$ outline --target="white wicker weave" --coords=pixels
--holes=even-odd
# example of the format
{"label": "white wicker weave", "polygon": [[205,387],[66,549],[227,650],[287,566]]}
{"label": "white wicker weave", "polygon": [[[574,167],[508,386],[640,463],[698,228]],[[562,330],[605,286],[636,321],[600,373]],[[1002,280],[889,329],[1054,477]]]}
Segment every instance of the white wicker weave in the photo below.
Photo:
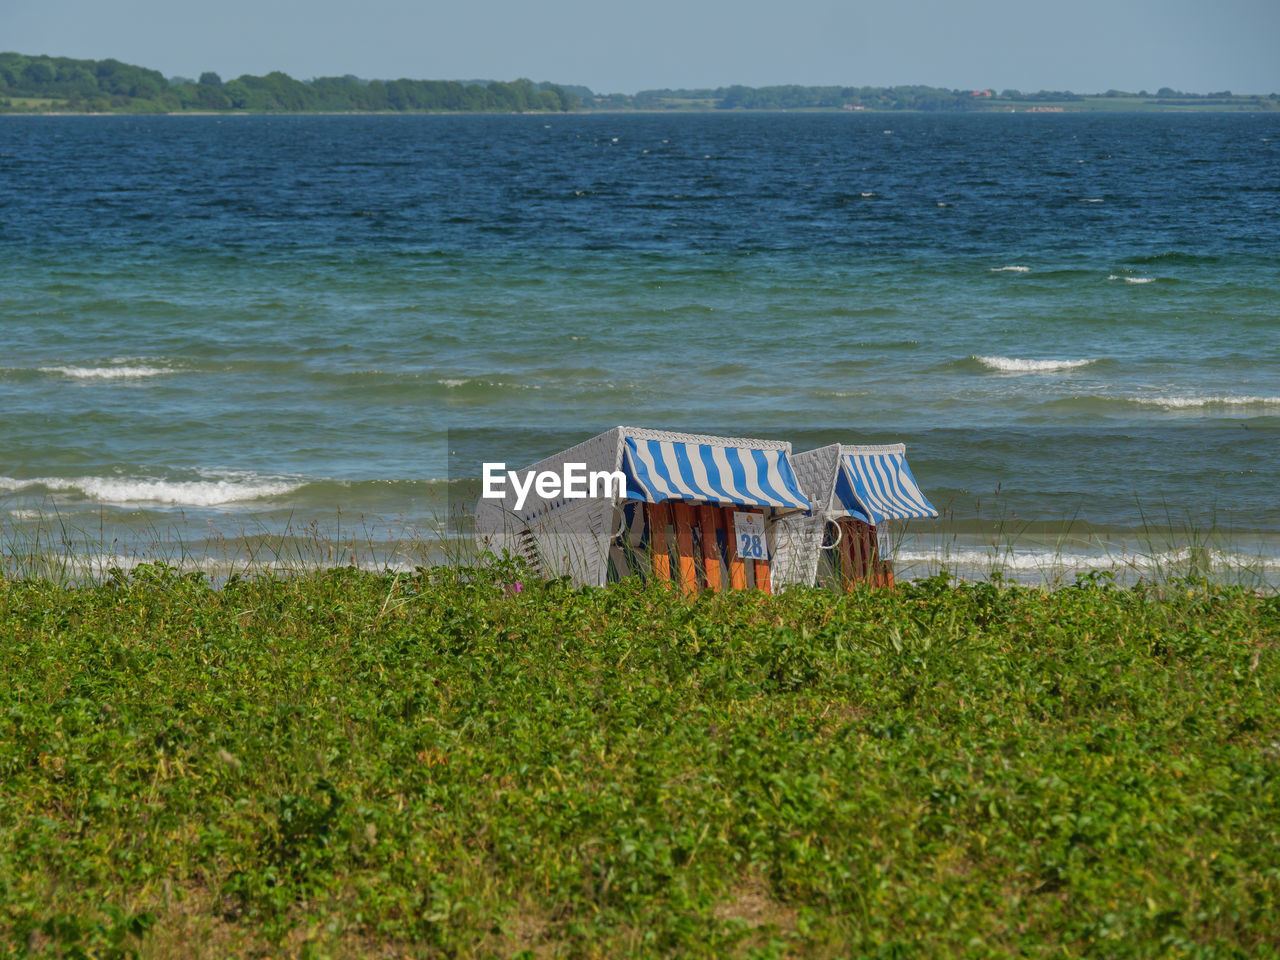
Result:
{"label": "white wicker weave", "polygon": [[[792,455],[790,461],[801,488],[810,501],[812,509],[810,515],[797,518],[794,523],[799,555],[794,565],[795,583],[814,584],[817,580],[824,531],[827,522],[849,515],[834,495],[842,458],[848,455],[905,454],[905,444],[869,445],[846,445],[837,443]],[[892,535],[886,523],[877,527],[881,557],[890,559]]]}
{"label": "white wicker weave", "polygon": [[777,586],[794,585],[812,585],[815,579],[823,532],[823,520],[804,514],[793,514],[777,519],[770,527],[770,544],[772,552],[771,569],[771,579]]}
{"label": "white wicker weave", "polygon": [[629,427],[618,427],[621,436],[641,440],[650,440],[691,444],[769,450],[784,450],[790,455],[791,447],[790,442],[753,438],[739,438],[681,433]]}

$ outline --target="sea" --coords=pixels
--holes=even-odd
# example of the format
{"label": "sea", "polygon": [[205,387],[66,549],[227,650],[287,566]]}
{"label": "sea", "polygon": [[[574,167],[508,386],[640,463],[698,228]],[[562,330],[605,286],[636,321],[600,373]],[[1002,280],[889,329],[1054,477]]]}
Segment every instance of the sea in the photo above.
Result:
{"label": "sea", "polygon": [[0,550],[10,577],[44,565],[99,573],[157,560],[223,572],[240,564],[349,564],[398,570],[464,557],[469,539],[450,514],[477,496],[480,461],[525,465],[617,425],[791,441],[795,452],[830,443],[904,443],[916,479],[942,516],[894,528],[899,576],[997,576],[1064,584],[1097,570],[1127,580],[1209,573],[1275,587],[1280,565],[1280,114],[940,115],[853,112],[836,114],[695,113],[592,115],[0,117]]}

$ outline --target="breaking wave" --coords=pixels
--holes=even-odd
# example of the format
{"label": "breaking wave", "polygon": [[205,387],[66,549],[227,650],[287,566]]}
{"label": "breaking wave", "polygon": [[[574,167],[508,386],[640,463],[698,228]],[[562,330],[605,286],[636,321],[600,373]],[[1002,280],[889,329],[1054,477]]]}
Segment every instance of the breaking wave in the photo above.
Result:
{"label": "breaking wave", "polygon": [[982,574],[994,569],[1025,573],[1050,573],[1067,571],[1110,570],[1152,571],[1177,568],[1192,563],[1202,563],[1214,570],[1248,569],[1271,570],[1280,569],[1280,557],[1263,555],[1206,547],[1199,550],[1184,546],[1164,550],[1108,553],[1051,550],[989,549],[971,547],[947,548],[910,548],[897,550],[893,557],[898,564],[959,569],[969,574]]}
{"label": "breaking wave", "polygon": [[1202,397],[1186,396],[1130,397],[1130,402],[1142,405],[1158,406],[1173,409],[1183,409],[1229,407],[1280,407],[1280,396],[1247,396],[1230,395]]}
{"label": "breaking wave", "polygon": [[72,366],[42,367],[38,368],[41,373],[58,375],[73,379],[86,380],[101,379],[105,380],[118,379],[138,379],[164,375],[178,372],[174,368],[146,365],[111,364],[104,366]]}
{"label": "breaking wave", "polygon": [[997,356],[983,356],[975,355],[971,358],[987,369],[1003,373],[1047,373],[1080,368],[1096,362],[1096,358],[1076,359],[1028,359]]}
{"label": "breaking wave", "polygon": [[207,507],[282,496],[300,488],[302,484],[298,482],[249,478],[178,481],[149,478],[107,478],[101,477],[16,479],[0,476],[0,490],[16,493],[77,493],[93,501],[119,506],[154,504],[173,506]]}

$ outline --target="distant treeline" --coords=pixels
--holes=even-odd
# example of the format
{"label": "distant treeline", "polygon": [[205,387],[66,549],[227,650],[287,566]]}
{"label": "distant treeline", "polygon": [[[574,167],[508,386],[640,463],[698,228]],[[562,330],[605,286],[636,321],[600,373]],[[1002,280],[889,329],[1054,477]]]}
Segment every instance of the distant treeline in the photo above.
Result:
{"label": "distant treeline", "polygon": [[367,81],[351,76],[318,78],[304,83],[278,71],[262,76],[244,75],[224,83],[216,73],[206,72],[196,80],[164,77],[160,72],[110,59],[99,61],[0,52],[0,110],[60,110],[78,112],[140,112],[223,111],[274,112],[419,111],[509,112],[575,110],[580,104],[580,96],[557,85],[521,79],[511,82],[470,82],[417,80]]}
{"label": "distant treeline", "polygon": [[1154,93],[1110,90],[1103,94],[1082,95],[1068,91],[964,90],[917,86],[874,87],[785,85],[754,88],[738,85],[717,88],[648,90],[635,94],[598,95],[586,87],[529,81],[364,80],[350,75],[299,81],[277,70],[264,76],[244,75],[225,82],[214,72],[205,72],[198,79],[168,78],[157,71],[109,59],[98,61],[0,52],[0,112],[148,113],[197,111],[290,112],[565,112],[579,110],[901,110],[949,112],[1012,109],[1017,105],[1053,103],[1073,109],[1087,101],[1122,109],[1185,107],[1280,108],[1280,96],[1237,96],[1228,91],[1192,95],[1164,87]]}
{"label": "distant treeline", "polygon": [[818,86],[786,85],[757,88],[736,85],[716,88],[647,90],[630,97],[617,94],[596,100],[619,108],[652,109],[737,109],[760,110],[849,109],[936,111],[989,111],[1003,105],[1034,103],[1075,104],[1088,100],[1123,99],[1158,105],[1274,106],[1278,97],[1274,94],[1267,98],[1235,96],[1229,91],[1206,94],[1190,94],[1162,88],[1153,95],[1144,90],[1138,93],[1110,90],[1103,94],[1084,95],[1068,91],[1043,90],[1032,92],[1008,89],[959,90],[916,85],[887,87]]}
{"label": "distant treeline", "polygon": [[679,101],[704,101],[718,109],[776,110],[861,108],[881,110],[969,110],[979,105],[973,91],[950,90],[925,86],[859,87],[786,85],[757,88],[735,85],[711,89],[642,91],[631,98],[636,109],[655,109]]}

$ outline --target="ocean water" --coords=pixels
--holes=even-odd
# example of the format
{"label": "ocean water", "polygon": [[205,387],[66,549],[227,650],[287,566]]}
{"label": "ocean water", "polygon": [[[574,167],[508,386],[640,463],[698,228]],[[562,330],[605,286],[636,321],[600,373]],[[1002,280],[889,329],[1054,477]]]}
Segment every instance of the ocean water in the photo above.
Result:
{"label": "ocean water", "polygon": [[1029,579],[1051,566],[1135,568],[1134,555],[1171,566],[1208,557],[1280,574],[1280,117],[1271,115],[985,116],[741,115],[0,118],[0,536],[11,553],[43,537],[75,556],[107,562],[154,553],[321,552],[320,560],[413,564],[440,546],[442,511],[474,495],[480,460],[525,464],[617,424],[791,440],[796,451],[831,442],[905,442],[916,477],[944,517],[908,528],[898,556],[924,570],[941,561],[976,572],[996,562]]}

